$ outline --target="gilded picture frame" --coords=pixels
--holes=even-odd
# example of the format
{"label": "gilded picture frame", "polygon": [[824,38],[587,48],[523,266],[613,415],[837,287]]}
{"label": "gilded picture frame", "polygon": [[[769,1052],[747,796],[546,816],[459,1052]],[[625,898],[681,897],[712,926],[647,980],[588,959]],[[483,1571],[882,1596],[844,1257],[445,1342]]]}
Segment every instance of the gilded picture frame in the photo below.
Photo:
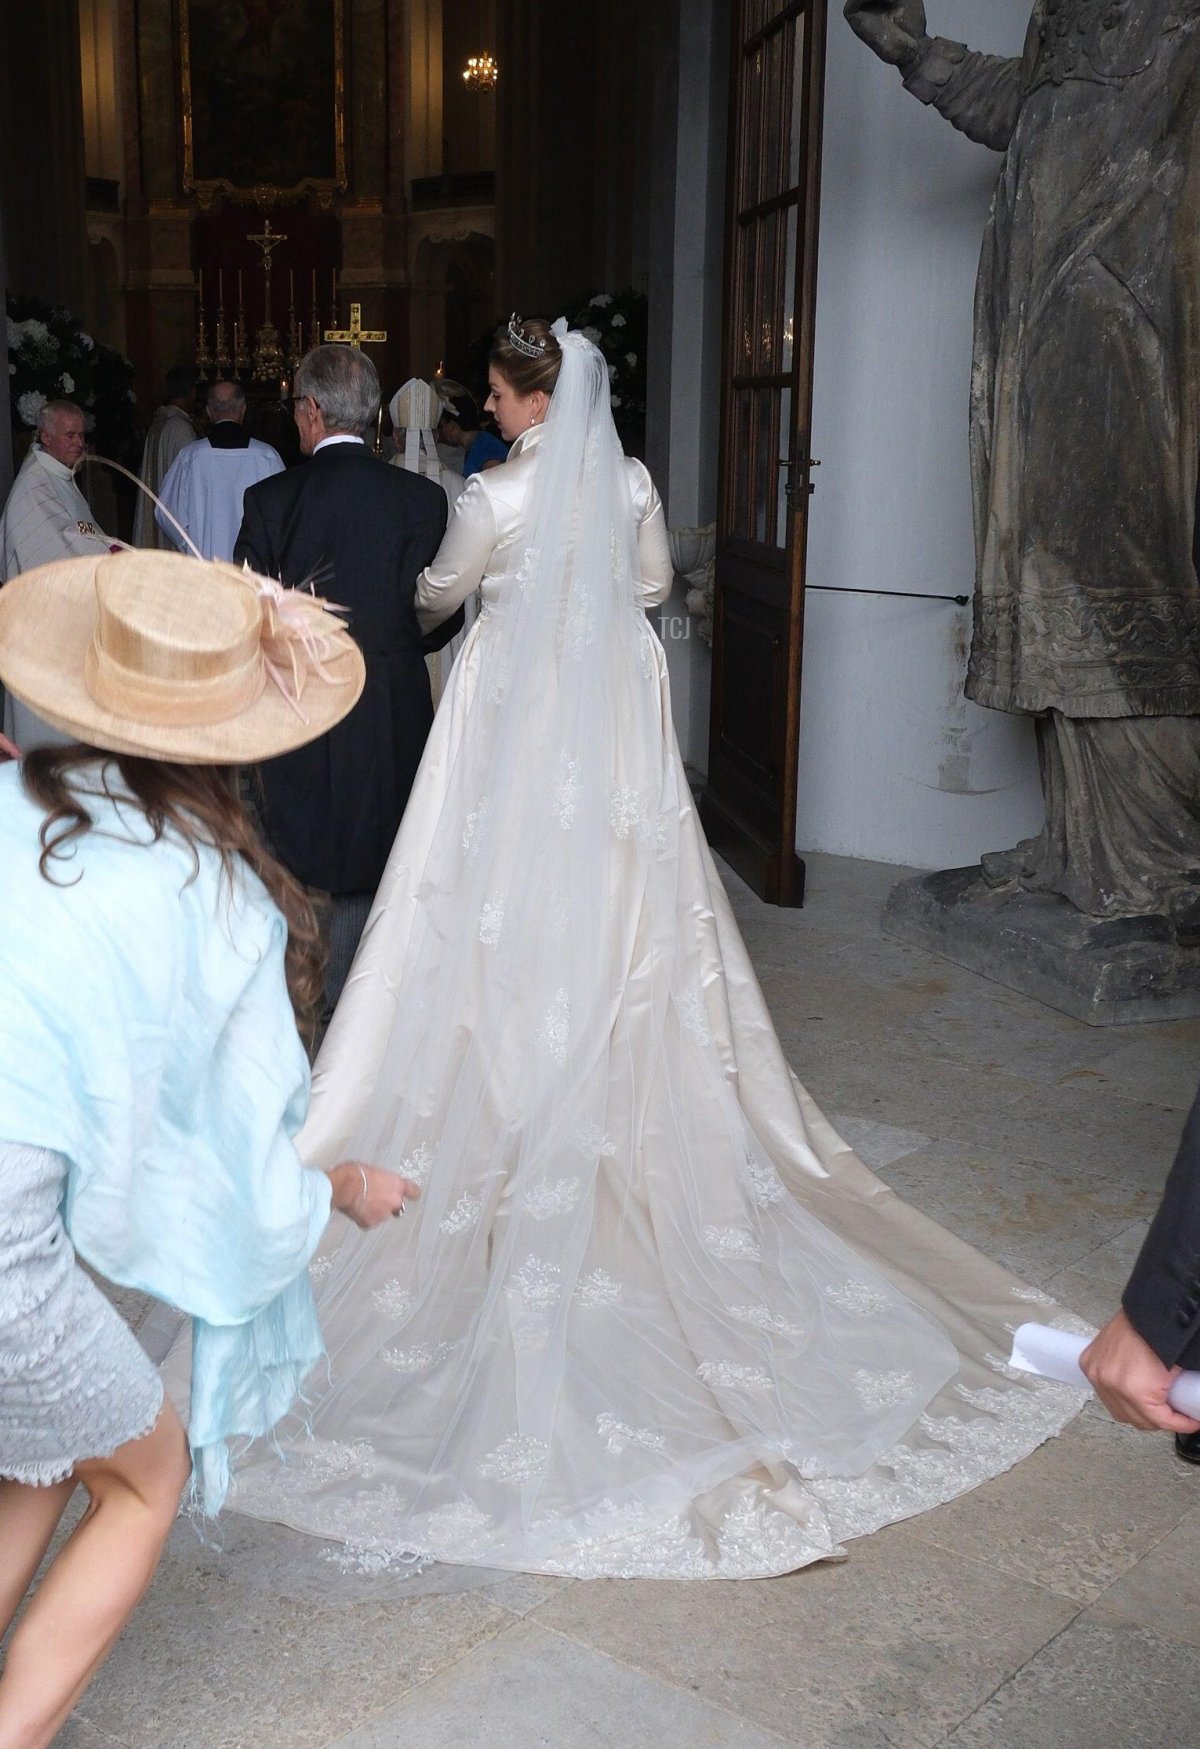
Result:
{"label": "gilded picture frame", "polygon": [[345,118],[345,0],[178,0],[184,188],[205,209],[220,197],[242,204],[269,207],[315,197],[325,206],[346,187]]}

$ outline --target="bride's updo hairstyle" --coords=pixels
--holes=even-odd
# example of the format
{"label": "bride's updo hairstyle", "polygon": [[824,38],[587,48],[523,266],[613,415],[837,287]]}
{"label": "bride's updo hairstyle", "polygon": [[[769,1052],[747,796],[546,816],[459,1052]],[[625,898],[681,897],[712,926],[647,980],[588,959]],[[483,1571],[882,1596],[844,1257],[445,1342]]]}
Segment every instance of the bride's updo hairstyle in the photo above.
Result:
{"label": "bride's updo hairstyle", "polygon": [[[514,318],[513,323],[498,329],[490,354],[489,363],[504,376],[518,396],[524,398],[540,390],[548,396],[552,395],[557,382],[562,360],[561,348],[551,332],[551,324],[543,318],[530,318],[520,321]],[[524,351],[518,341],[530,350]]]}

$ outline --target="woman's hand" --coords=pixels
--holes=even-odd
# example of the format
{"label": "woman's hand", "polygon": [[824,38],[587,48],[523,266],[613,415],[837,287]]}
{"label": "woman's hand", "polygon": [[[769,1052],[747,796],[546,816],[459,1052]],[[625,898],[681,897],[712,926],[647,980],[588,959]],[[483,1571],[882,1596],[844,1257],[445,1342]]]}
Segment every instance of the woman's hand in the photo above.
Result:
{"label": "woman's hand", "polygon": [[843,13],[854,32],[871,47],[879,57],[890,64],[903,67],[915,57],[926,36],[926,15],[923,0],[846,0]]}
{"label": "woman's hand", "polygon": [[19,748],[4,735],[0,733],[0,759],[11,760],[20,760],[22,756]]}
{"label": "woman's hand", "polygon": [[358,1161],[344,1161],[328,1171],[333,1191],[332,1206],[365,1231],[380,1225],[390,1218],[403,1216],[406,1202],[419,1199],[420,1189],[415,1183],[396,1174]]}

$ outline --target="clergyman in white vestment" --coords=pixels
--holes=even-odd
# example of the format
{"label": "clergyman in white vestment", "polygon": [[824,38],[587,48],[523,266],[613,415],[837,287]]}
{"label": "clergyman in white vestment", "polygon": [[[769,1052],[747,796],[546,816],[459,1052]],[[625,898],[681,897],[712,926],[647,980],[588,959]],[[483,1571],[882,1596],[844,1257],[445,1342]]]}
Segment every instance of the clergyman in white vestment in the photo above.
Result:
{"label": "clergyman in white vestment", "polygon": [[[441,459],[436,446],[435,432],[445,405],[435,384],[414,377],[404,384],[392,398],[389,407],[393,430],[394,453],[390,459],[391,464],[422,475],[440,485],[446,494],[452,512],[465,487],[464,478]],[[426,657],[435,708],[439,703],[453,665],[477,612],[477,597],[471,596],[464,605],[465,619],[464,629],[443,648]]]}
{"label": "clergyman in white vestment", "polygon": [[[186,446],[175,459],[162,482],[159,494],[162,505],[184,529],[204,559],[231,561],[243,514],[243,496],[249,486],[285,468],[274,447],[248,436],[243,425],[246,409],[245,393],[238,383],[221,381],[211,385],[206,404],[211,425],[205,437]],[[186,542],[161,507],[156,510],[156,519],[167,543],[188,552]]]}
{"label": "clergyman in white vestment", "polygon": [[[76,483],[74,469],[86,451],[84,412],[72,402],[54,399],[41,409],[37,436],[17,476],[0,519],[0,582],[5,582],[32,568],[73,556],[107,552],[113,542],[95,523],[92,511]],[[18,700],[5,695],[4,731],[23,751],[36,744],[63,743],[70,739],[44,722]]]}
{"label": "clergyman in white vestment", "polygon": [[[139,476],[150,491],[157,494],[170,467],[183,448],[196,440],[191,414],[196,384],[196,372],[188,366],[176,366],[167,373],[166,400],[156,410],[147,433]],[[133,544],[139,547],[172,547],[156,526],[154,501],[144,493],[139,495],[134,521]]]}

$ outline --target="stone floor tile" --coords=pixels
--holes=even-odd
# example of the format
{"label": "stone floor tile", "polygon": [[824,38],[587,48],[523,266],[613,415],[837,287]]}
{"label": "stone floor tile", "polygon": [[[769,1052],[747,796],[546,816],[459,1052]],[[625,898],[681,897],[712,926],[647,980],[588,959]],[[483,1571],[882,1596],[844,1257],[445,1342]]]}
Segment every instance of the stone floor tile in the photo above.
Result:
{"label": "stone floor tile", "polygon": [[913,1521],[910,1529],[923,1541],[978,1560],[1079,1603],[1089,1603],[1168,1537],[1200,1497],[1192,1475],[1174,1458],[1167,1440],[1151,1438],[1105,1420],[1082,1415],[1013,1470]]}
{"label": "stone floor tile", "polygon": [[1101,1247],[1046,1279],[1043,1285],[1054,1298],[1095,1325],[1106,1322],[1115,1310],[1148,1231],[1149,1220],[1141,1220],[1130,1225]]}
{"label": "stone floor tile", "polygon": [[[1116,1625],[1141,1626],[1166,1640],[1178,1640],[1200,1650],[1200,1509],[1199,1505],[1152,1550],[1103,1592],[1083,1619]],[[1192,1490],[1200,1500],[1200,1487]]]}
{"label": "stone floor tile", "polygon": [[1157,1195],[1117,1177],[1081,1176],[1075,1169],[1007,1154],[1000,1137],[991,1149],[943,1141],[903,1159],[881,1174],[900,1196],[1026,1280],[1037,1285],[1088,1256],[1152,1213]]}
{"label": "stone floor tile", "polygon": [[906,1130],[867,1119],[840,1114],[831,1120],[840,1136],[851,1146],[858,1158],[873,1170],[880,1171],[931,1143],[932,1138],[913,1131]]}
{"label": "stone floor tile", "polygon": [[935,1745],[1074,1616],[1073,1603],[1008,1575],[924,1543],[903,1524],[851,1545],[849,1561],[824,1564],[782,1579],[747,1584],[596,1581],[563,1593],[534,1618],[620,1660],[680,1686],[805,1748],[869,1741],[872,1728],[901,1749]]}
{"label": "stone floor tile", "polygon": [[[977,987],[951,991],[913,1019],[898,1042],[916,1053],[935,1055],[981,1076],[1011,1073],[1045,1085],[1070,1085],[1072,1077],[1091,1077],[1095,1064],[1113,1051],[1111,1029],[1097,1029],[996,986],[984,997]],[[1108,1090],[1125,1096],[1124,1083]]]}
{"label": "stone floor tile", "polygon": [[370,1601],[327,1568],[325,1597],[307,1593],[308,1580],[287,1586],[284,1563],[248,1579],[246,1550],[232,1560],[210,1551],[191,1559],[173,1547],[130,1627],[86,1694],[82,1714],[90,1725],[135,1749],[317,1749],[372,1717],[513,1623],[513,1615],[476,1593],[393,1601],[375,1581]]}
{"label": "stone floor tile", "polygon": [[52,1749],[125,1749],[124,1741],[100,1732],[75,1715],[54,1738]]}
{"label": "stone floor tile", "polygon": [[1081,1179],[1116,1176],[1159,1194],[1176,1151],[1181,1127],[1178,1113],[1113,1095],[1038,1083],[1030,1078],[999,1071],[986,1075],[964,1064],[870,1041],[852,1046],[794,1023],[804,1006],[798,997],[772,1004],[785,1049],[799,1078],[826,1111],[843,1111],[932,1135],[942,1143],[983,1148],[1077,1172]]}
{"label": "stone floor tile", "polygon": [[642,1749],[780,1749],[782,1739],[706,1703],[690,1691],[650,1676],[530,1622],[522,1622],[369,1724],[338,1740],[338,1749],[465,1749]]}
{"label": "stone floor tile", "polygon": [[1177,1113],[1179,1129],[1195,1098],[1200,1077],[1200,1020],[1167,1025],[1129,1029],[1137,1035],[1126,1040],[1126,1029],[1113,1029],[1110,1035],[1115,1048],[1093,1064],[1088,1080],[1096,1086],[1138,1102],[1166,1107]]}
{"label": "stone floor tile", "polygon": [[524,1574],[512,1574],[487,1587],[482,1595],[515,1615],[524,1617],[539,1609],[560,1591],[572,1585],[575,1581],[542,1575]]}
{"label": "stone floor tile", "polygon": [[1200,1653],[1138,1628],[1116,1627],[1089,1618],[1082,1617],[1038,1654],[947,1739],[947,1749],[1178,1749],[1195,1742],[1200,1711]]}

